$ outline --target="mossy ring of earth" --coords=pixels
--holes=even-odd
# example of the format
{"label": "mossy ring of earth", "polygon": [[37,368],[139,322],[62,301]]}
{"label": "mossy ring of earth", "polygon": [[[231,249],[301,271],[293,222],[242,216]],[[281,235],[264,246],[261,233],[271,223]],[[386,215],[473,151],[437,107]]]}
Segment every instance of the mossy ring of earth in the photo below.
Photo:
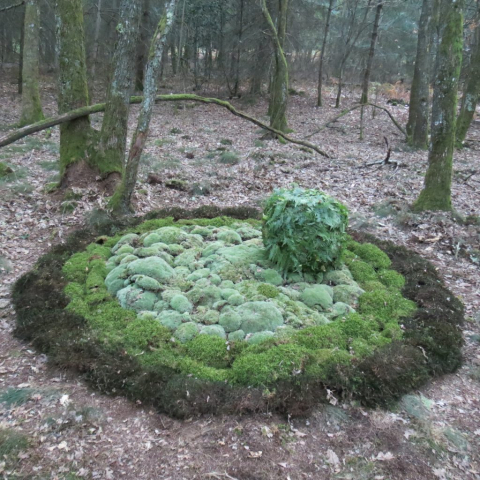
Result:
{"label": "mossy ring of earth", "polygon": [[109,394],[118,394],[149,404],[172,416],[185,417],[193,414],[273,411],[303,415],[331,392],[338,398],[353,398],[369,406],[386,405],[437,375],[454,371],[461,363],[463,305],[441,282],[434,267],[415,253],[363,233],[352,232],[339,267],[323,275],[280,275],[262,252],[260,213],[256,209],[203,207],[195,210],[169,209],[154,212],[123,225],[107,221],[72,234],[66,241],[39,259],[34,269],[17,281],[13,294],[17,317],[16,335],[47,354],[52,364],[80,372],[93,386]]}

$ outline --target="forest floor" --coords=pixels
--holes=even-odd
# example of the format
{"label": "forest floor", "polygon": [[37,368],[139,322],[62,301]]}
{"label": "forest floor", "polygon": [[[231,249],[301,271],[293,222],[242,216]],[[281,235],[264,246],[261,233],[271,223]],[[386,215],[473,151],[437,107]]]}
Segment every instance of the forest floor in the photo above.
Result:
{"label": "forest floor", "polygon": [[[466,305],[464,364],[457,373],[436,379],[387,410],[370,410],[345,400],[335,405],[320,405],[309,418],[295,419],[269,414],[191,418],[184,421],[174,420],[143,405],[99,394],[71,373],[49,367],[47,357],[12,336],[16,316],[10,304],[10,288],[15,280],[32,268],[39,256],[87,220],[94,208],[105,206],[105,199],[92,184],[76,190],[77,200],[64,203],[58,195],[47,193],[46,185],[58,179],[58,129],[42,132],[0,150],[0,159],[10,164],[15,173],[0,182],[0,478],[13,479],[216,479],[259,480],[342,479],[361,480],[480,479],[480,224],[457,222],[458,217],[442,213],[415,215],[407,209],[421,190],[427,165],[427,153],[408,150],[401,134],[382,111],[373,118],[369,109],[366,113],[364,140],[359,141],[359,111],[353,112],[309,139],[331,154],[330,160],[295,146],[262,139],[258,128],[213,105],[157,104],[135,196],[137,214],[168,206],[196,207],[207,203],[221,206],[260,205],[273,188],[292,184],[324,190],[346,204],[351,212],[351,226],[404,245],[433,262],[447,285]],[[455,151],[453,191],[454,206],[461,216],[480,215],[480,124],[474,123],[468,136],[470,148]],[[332,106],[334,93],[327,90],[325,107],[316,109],[314,85],[295,85],[306,94],[290,96],[289,123],[298,139],[307,136],[339,113]],[[1,84],[0,125],[13,124],[19,117],[20,100],[14,84]],[[266,100],[243,98],[233,102],[238,108],[265,121]],[[48,82],[41,87],[46,116],[55,114],[55,89]],[[386,105],[387,96],[381,94],[377,102],[388,109],[404,126],[408,112],[407,107]],[[391,160],[401,165],[364,165],[386,158],[385,136],[392,148]],[[150,172],[161,178],[161,184],[146,183]],[[346,93],[344,107],[357,100],[357,94]],[[136,106],[130,115],[133,128],[138,110]],[[98,129],[101,118],[96,115],[91,121]]]}

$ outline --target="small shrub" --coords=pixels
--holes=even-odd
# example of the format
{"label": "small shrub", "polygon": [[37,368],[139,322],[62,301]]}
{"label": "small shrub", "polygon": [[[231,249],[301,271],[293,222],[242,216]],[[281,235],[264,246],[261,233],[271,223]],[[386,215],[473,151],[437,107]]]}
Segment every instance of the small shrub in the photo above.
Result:
{"label": "small shrub", "polygon": [[233,152],[225,151],[219,156],[218,161],[219,163],[229,165],[237,165],[240,161],[240,160],[237,154]]}
{"label": "small shrub", "polygon": [[263,239],[270,260],[274,262],[284,273],[290,271],[319,273],[325,271],[329,268],[337,266],[342,252],[348,220],[348,213],[346,207],[329,196],[316,190],[305,190],[298,187],[291,189],[277,189],[268,200],[264,212]]}

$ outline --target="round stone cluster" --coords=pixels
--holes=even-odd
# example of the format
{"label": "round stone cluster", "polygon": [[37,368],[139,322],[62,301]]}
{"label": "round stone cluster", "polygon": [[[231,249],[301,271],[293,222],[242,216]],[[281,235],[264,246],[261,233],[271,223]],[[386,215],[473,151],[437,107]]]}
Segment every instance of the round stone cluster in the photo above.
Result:
{"label": "round stone cluster", "polygon": [[122,307],[138,312],[139,318],[157,321],[172,330],[174,339],[184,343],[201,334],[213,335],[230,340],[245,340],[250,343],[258,343],[270,337],[287,335],[295,330],[309,326],[328,324],[356,310],[359,296],[364,292],[353,279],[351,273],[346,267],[323,274],[312,275],[295,273],[282,277],[268,260],[263,244],[261,232],[247,223],[238,222],[230,227],[196,226],[165,227],[140,235],[132,233],[122,237],[112,249],[112,255],[107,263],[108,274],[105,280],[108,291],[118,299]]}

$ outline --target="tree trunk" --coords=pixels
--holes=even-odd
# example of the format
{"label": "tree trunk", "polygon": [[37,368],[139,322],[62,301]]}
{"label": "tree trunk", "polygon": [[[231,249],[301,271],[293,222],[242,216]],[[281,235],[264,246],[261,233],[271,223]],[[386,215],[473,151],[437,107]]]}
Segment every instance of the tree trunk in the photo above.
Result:
{"label": "tree trunk", "polygon": [[22,80],[23,84],[22,93],[22,109],[20,122],[20,126],[36,123],[44,118],[40,98],[39,87],[39,10],[37,0],[28,0],[25,7],[24,44],[24,51]]}
{"label": "tree trunk", "polygon": [[443,33],[437,56],[437,69],[434,87],[431,134],[431,146],[429,156],[429,164],[425,179],[424,187],[413,207],[415,211],[434,210],[452,211],[451,196],[451,188],[454,144],[455,144],[456,112],[457,108],[457,92],[462,60],[463,26],[463,0],[442,0],[442,9],[440,18],[444,23]]}
{"label": "tree trunk", "polygon": [[107,93],[106,108],[99,140],[92,152],[91,156],[101,176],[106,177],[113,174],[120,181],[123,169],[127,137],[129,109],[135,70],[135,60],[136,50],[139,33],[139,25],[141,13],[139,2],[132,2],[128,0],[122,0],[120,7],[120,18],[117,27],[117,40],[113,60],[113,71],[111,83]]}
{"label": "tree trunk", "polygon": [[175,42],[173,38],[172,39],[170,47],[171,62],[172,68],[172,73],[174,77],[177,73],[177,55],[175,46]]}
{"label": "tree trunk", "polygon": [[97,13],[95,27],[92,58],[90,75],[91,81],[91,85],[93,85],[95,81],[96,75],[96,69],[98,56],[99,46],[99,38],[100,34],[101,18],[102,0],[98,0],[97,9]]}
{"label": "tree trunk", "polygon": [[19,65],[18,78],[18,94],[22,96],[23,90],[23,67],[24,47],[25,25],[26,7],[23,7],[22,17],[23,19],[21,24],[20,39]]}
{"label": "tree trunk", "polygon": [[144,97],[138,119],[137,127],[132,140],[122,184],[117,190],[111,201],[111,206],[115,214],[126,214],[132,211],[131,200],[135,186],[138,173],[138,169],[142,153],[147,139],[152,112],[155,104],[156,87],[157,79],[163,52],[168,34],[175,18],[175,14],[176,0],[170,0],[169,5],[167,3],[165,12],[158,25],[150,46],[149,57],[146,69],[144,87]]}
{"label": "tree trunk", "polygon": [[[83,12],[83,0],[57,0],[57,46],[59,66],[58,107],[60,114],[89,104],[85,55]],[[89,118],[84,117],[60,126],[60,169],[61,181],[64,186],[69,183],[67,172],[73,164],[88,159],[87,152],[92,133]]]}
{"label": "tree trunk", "polygon": [[369,84],[370,80],[371,71],[375,52],[375,48],[378,36],[378,29],[382,10],[383,6],[383,0],[378,0],[371,38],[371,43],[364,76],[362,87],[362,93],[360,103],[364,104],[368,103]]}
{"label": "tree trunk", "polygon": [[460,111],[457,119],[456,136],[456,142],[458,146],[462,145],[466,137],[469,128],[474,116],[476,109],[480,93],[480,3],[477,14],[474,45],[472,50],[469,67],[462,97]]}
{"label": "tree trunk", "polygon": [[433,10],[432,0],[423,0],[422,9],[419,26],[417,49],[414,74],[412,84],[410,99],[409,116],[406,128],[408,136],[408,143],[415,148],[424,149],[428,149],[428,130],[429,108],[429,87],[430,65],[431,33],[431,26]]}
{"label": "tree trunk", "polygon": [[236,55],[235,73],[234,88],[234,95],[237,96],[239,92],[240,86],[240,66],[242,45],[243,27],[244,2],[244,0],[240,0],[240,10],[238,32],[238,43]]}
{"label": "tree trunk", "polygon": [[264,34],[260,32],[260,38],[256,47],[255,60],[253,63],[253,67],[250,92],[253,95],[261,95],[265,71],[267,70],[269,52],[267,47],[266,38]]}
{"label": "tree trunk", "polygon": [[331,14],[334,6],[335,0],[329,0],[329,4],[326,18],[326,22],[325,27],[324,36],[321,49],[319,67],[318,85],[317,106],[320,107],[322,106],[322,97],[323,75],[323,64],[330,25]]}
{"label": "tree trunk", "polygon": [[288,130],[286,115],[288,100],[288,64],[283,50],[286,34],[288,4],[288,0],[279,0],[278,27],[275,26],[267,7],[266,0],[262,0],[262,11],[269,28],[272,38],[275,54],[275,64],[270,96],[270,103],[269,110],[271,127],[284,132]]}
{"label": "tree trunk", "polygon": [[145,67],[147,59],[147,50],[149,26],[149,16],[150,0],[144,0],[143,5],[143,17],[141,22],[140,31],[141,31],[137,49],[136,71],[135,88],[138,91],[143,91],[144,85],[144,75]]}

